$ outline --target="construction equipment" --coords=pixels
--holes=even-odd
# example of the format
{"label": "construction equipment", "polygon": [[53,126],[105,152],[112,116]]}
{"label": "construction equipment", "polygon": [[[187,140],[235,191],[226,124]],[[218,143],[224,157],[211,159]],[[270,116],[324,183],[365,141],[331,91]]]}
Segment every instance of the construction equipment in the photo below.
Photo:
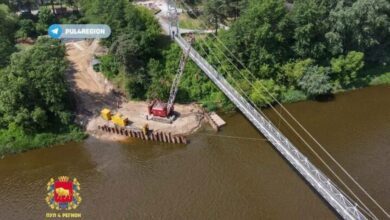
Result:
{"label": "construction equipment", "polygon": [[111,111],[109,109],[105,108],[101,111],[101,116],[104,120],[109,121],[111,120],[112,114],[111,116]]}
{"label": "construction equipment", "polygon": [[176,74],[170,90],[170,94],[167,104],[161,101],[156,99],[151,102],[148,106],[148,110],[149,116],[147,118],[152,120],[167,123],[172,123],[175,117],[173,113],[174,109],[174,103],[178,90],[179,85],[190,53],[194,41],[194,37],[191,33],[189,36],[189,46],[186,51],[182,55],[180,61],[179,67]]}
{"label": "construction equipment", "polygon": [[123,127],[127,126],[129,123],[129,121],[127,117],[125,117],[118,113],[113,116],[110,109],[104,108],[101,112],[101,116],[104,120],[109,121],[111,121],[116,125]]}
{"label": "construction equipment", "polygon": [[127,117],[123,117],[121,114],[117,114],[113,116],[111,121],[115,124],[120,126],[123,127],[127,126],[129,121],[128,122],[128,118]]}

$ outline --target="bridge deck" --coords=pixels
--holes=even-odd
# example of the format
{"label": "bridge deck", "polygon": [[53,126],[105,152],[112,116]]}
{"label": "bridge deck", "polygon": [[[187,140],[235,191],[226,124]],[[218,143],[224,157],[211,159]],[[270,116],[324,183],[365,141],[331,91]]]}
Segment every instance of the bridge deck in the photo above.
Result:
{"label": "bridge deck", "polygon": [[[348,199],[336,185],[307,159],[275,126],[271,122],[266,119],[245,99],[226,81],[224,77],[217,72],[203,57],[192,48],[190,52],[190,57],[219,88],[241,111],[254,125],[274,146],[285,158],[312,186],[344,219],[367,219],[356,207],[352,201]],[[185,52],[190,46],[182,37],[175,37],[175,40]]]}

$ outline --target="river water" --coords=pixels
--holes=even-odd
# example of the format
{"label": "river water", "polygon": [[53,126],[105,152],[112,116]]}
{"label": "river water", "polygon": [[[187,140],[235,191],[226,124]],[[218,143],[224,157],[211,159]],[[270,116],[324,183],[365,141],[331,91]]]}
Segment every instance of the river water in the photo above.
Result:
{"label": "river water", "polygon": [[[78,209],[73,211],[81,213],[83,219],[335,219],[340,218],[288,164],[242,115],[238,113],[223,116],[228,124],[219,134],[207,128],[192,137],[190,145],[184,146],[170,145],[130,140],[125,143],[115,143],[105,142],[90,138],[82,143],[70,143],[65,145],[31,151],[17,155],[8,156],[0,161],[0,219],[44,219],[47,212],[52,212],[45,202],[46,185],[50,178],[64,175],[77,177],[81,185],[82,203]],[[385,209],[390,210],[390,86],[379,86],[337,95],[334,100],[326,102],[303,102],[286,106],[298,119]],[[299,148],[317,165],[327,173],[325,169],[304,146],[300,144]],[[367,198],[362,198],[379,217],[383,217]],[[281,127],[295,142],[296,140],[281,123]],[[279,125],[279,121],[274,119],[274,124]],[[272,113],[268,110],[269,116],[274,118]]]}

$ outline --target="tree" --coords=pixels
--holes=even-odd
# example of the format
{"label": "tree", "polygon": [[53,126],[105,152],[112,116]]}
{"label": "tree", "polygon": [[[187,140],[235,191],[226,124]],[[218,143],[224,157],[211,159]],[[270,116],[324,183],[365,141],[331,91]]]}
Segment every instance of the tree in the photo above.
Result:
{"label": "tree", "polygon": [[10,11],[7,5],[4,4],[0,4],[0,36],[2,36],[6,38],[11,41],[13,40],[14,35],[16,27],[16,18]]}
{"label": "tree", "polygon": [[251,100],[258,106],[265,106],[273,104],[274,100],[274,98],[277,98],[279,94],[280,89],[271,78],[268,80],[256,80],[254,83],[251,94],[250,95]]}
{"label": "tree", "polygon": [[386,49],[390,48],[388,43],[390,38],[390,2],[386,0],[356,0],[351,4],[347,4],[343,1],[340,1],[336,8],[331,12],[330,17],[331,24],[333,24],[330,31],[327,35],[329,41],[332,41],[339,45],[343,49],[340,49],[333,51],[333,55],[337,55],[351,51],[361,51],[366,54],[367,58],[373,61],[378,60],[387,53]]}
{"label": "tree", "polygon": [[119,68],[120,68],[119,64],[116,60],[114,56],[110,54],[109,54],[101,57],[100,58],[101,63],[100,66],[101,70],[105,76],[109,79],[112,79],[119,74]]}
{"label": "tree", "polygon": [[224,23],[225,19],[227,19],[228,15],[227,16],[228,5],[227,5],[225,0],[208,0],[204,1],[204,13],[206,17],[207,22],[214,25],[215,32],[217,35],[218,31],[220,23]]}
{"label": "tree", "polygon": [[355,81],[358,73],[364,66],[364,53],[360,52],[352,51],[345,55],[341,55],[337,58],[333,58],[331,61],[331,65],[333,76],[338,85],[344,87],[348,86]]}
{"label": "tree", "polygon": [[[283,0],[268,0],[258,1],[252,0],[249,4],[248,8],[232,26],[224,38],[228,46],[237,57],[246,64],[253,73],[258,73],[258,77],[266,78],[271,77],[274,72],[275,66],[288,58],[290,54],[289,45],[291,33],[286,15],[287,13]],[[268,74],[264,74],[263,69],[267,69]]]}
{"label": "tree", "polygon": [[51,11],[51,10],[46,7],[41,7],[39,11],[38,17],[38,21],[36,25],[36,29],[38,33],[43,34],[45,34],[46,33],[49,26],[50,25],[55,23],[55,17]]}
{"label": "tree", "polygon": [[293,49],[297,56],[304,59],[309,58],[321,60],[327,57],[328,53],[328,43],[325,35],[329,30],[331,24],[328,18],[331,7],[334,6],[333,4],[329,5],[324,2],[330,2],[327,0],[298,0],[294,2],[294,6],[291,15],[291,19],[294,24],[294,40]]}
{"label": "tree", "polygon": [[217,34],[218,29],[220,24],[225,24],[228,19],[231,18],[237,19],[239,16],[242,10],[247,7],[248,1],[249,0],[204,0],[204,14],[208,23],[213,24]]}
{"label": "tree", "polygon": [[305,73],[307,67],[312,65],[314,62],[315,61],[311,59],[307,59],[305,60],[298,60],[294,62],[290,62],[286,64],[282,67],[282,71],[283,75],[281,78],[286,80],[287,84],[292,85],[296,85],[298,81],[302,78]]}
{"label": "tree", "polygon": [[35,36],[34,22],[30,19],[22,19],[18,21],[19,29],[16,33],[15,36],[17,38],[24,38],[31,37]]}
{"label": "tree", "polygon": [[10,41],[10,40],[5,37],[0,35],[0,68],[6,66],[9,62],[10,55],[15,51],[15,47],[13,45]]}
{"label": "tree", "polygon": [[314,66],[310,66],[306,68],[304,76],[301,78],[298,84],[305,92],[308,96],[312,97],[316,97],[316,96],[330,93],[332,89],[332,85],[330,81],[329,75],[330,71],[329,68],[321,67],[320,67],[316,65]]}
{"label": "tree", "polygon": [[8,6],[4,5],[5,4],[0,4],[0,68],[3,67],[8,64],[10,55],[15,51],[15,48],[13,44],[14,37],[14,33],[16,28],[16,20],[14,16],[10,13]]}
{"label": "tree", "polygon": [[2,91],[0,94],[0,115],[1,121],[6,122],[0,126],[14,125],[28,132],[32,133],[50,128],[57,129],[64,125],[69,125],[71,122],[71,115],[69,108],[68,92],[64,74],[67,67],[67,63],[65,59],[65,47],[58,41],[42,37],[36,43],[31,49],[14,54],[11,59],[11,63],[3,72],[0,76],[0,84]]}
{"label": "tree", "polygon": [[167,73],[162,65],[158,60],[152,59],[151,59],[148,64],[148,74],[149,74],[152,81],[150,85],[147,90],[147,97],[150,99],[156,99],[165,100],[168,98],[171,84],[172,84],[172,74]]}
{"label": "tree", "polygon": [[130,73],[141,67],[145,66],[145,62],[144,57],[145,59],[146,51],[148,46],[146,43],[145,34],[138,32],[131,34],[124,34],[119,36],[115,42],[111,45],[110,51],[117,59],[120,62],[124,65],[126,72]]}

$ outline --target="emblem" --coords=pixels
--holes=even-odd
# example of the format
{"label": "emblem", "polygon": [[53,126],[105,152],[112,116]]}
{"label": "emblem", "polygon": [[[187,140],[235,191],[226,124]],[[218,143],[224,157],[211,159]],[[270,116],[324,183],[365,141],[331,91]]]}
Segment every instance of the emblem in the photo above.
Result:
{"label": "emblem", "polygon": [[47,185],[47,194],[46,201],[50,208],[54,210],[69,210],[76,209],[79,205],[81,203],[82,199],[80,195],[80,184],[76,178],[73,178],[73,180],[66,176],[61,176],[55,181],[52,177]]}

